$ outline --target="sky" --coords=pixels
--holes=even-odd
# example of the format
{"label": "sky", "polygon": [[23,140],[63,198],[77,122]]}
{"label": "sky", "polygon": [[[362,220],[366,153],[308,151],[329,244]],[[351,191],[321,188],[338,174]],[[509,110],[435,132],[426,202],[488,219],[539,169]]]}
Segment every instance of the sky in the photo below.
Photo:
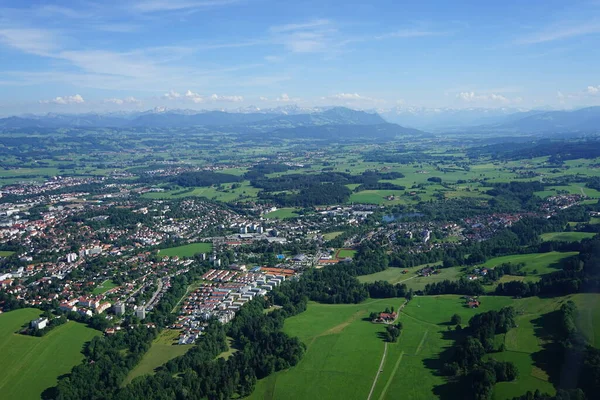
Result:
{"label": "sky", "polygon": [[0,115],[55,112],[69,113],[143,110],[158,107],[193,109],[232,109],[251,106],[266,108],[295,104],[302,106],[338,105],[366,109],[387,109],[396,107],[455,108],[573,108],[600,104],[600,0],[407,1],[395,0],[107,0],[0,0]]}

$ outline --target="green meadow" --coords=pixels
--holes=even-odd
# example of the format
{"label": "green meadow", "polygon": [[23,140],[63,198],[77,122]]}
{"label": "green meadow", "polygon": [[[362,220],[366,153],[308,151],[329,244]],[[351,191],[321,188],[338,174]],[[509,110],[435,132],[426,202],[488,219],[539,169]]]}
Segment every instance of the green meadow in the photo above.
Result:
{"label": "green meadow", "polygon": [[110,280],[105,280],[102,284],[98,286],[94,289],[92,293],[95,295],[102,294],[108,291],[109,290],[119,286]]}
{"label": "green meadow", "polygon": [[0,315],[0,363],[2,370],[0,377],[0,397],[4,400],[18,400],[39,399],[44,390],[56,385],[58,377],[71,371],[74,366],[80,363],[83,358],[82,351],[84,344],[101,333],[76,322],[69,322],[54,329],[43,337],[37,337],[27,336],[16,333],[22,326],[39,317],[41,310],[27,308],[8,312]]}
{"label": "green meadow", "polygon": [[558,263],[564,259],[576,255],[578,252],[549,252],[547,253],[537,253],[513,255],[493,258],[487,261],[483,264],[485,267],[492,268],[500,265],[504,263],[514,263],[512,264],[524,263],[525,267],[520,271],[527,272],[527,280],[537,280],[542,275],[556,271],[559,267]]}
{"label": "green meadow", "polygon": [[552,232],[546,233],[541,235],[541,239],[544,241],[558,241],[571,242],[580,241],[595,236],[595,233],[587,232]]}
{"label": "green meadow", "polygon": [[276,219],[282,219],[293,218],[297,216],[299,216],[298,215],[296,211],[298,210],[294,208],[281,208],[274,211],[268,213],[264,215],[265,218]]}
{"label": "green meadow", "polygon": [[145,354],[137,366],[131,370],[123,384],[127,384],[137,377],[149,374],[153,374],[157,368],[171,360],[186,353],[194,345],[178,345],[179,330],[174,330],[165,329],[161,333],[153,342],[149,350]]}
{"label": "green meadow", "polygon": [[161,249],[158,254],[161,256],[167,256],[171,257],[175,256],[182,257],[192,257],[198,253],[208,253],[212,252],[212,243],[202,242],[193,243],[176,247],[169,248],[165,249]]}

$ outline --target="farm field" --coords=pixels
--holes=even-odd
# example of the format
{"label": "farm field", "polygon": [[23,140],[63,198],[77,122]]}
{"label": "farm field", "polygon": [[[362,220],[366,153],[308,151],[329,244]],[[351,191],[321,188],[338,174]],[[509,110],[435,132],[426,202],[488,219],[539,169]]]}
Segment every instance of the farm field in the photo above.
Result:
{"label": "farm field", "polygon": [[372,312],[379,312],[388,307],[397,307],[404,303],[404,298],[369,300],[360,304],[338,305],[327,305],[310,302],[307,311],[285,320],[284,331],[293,336],[298,336],[307,346],[307,350],[301,362],[293,368],[273,374],[266,378],[257,382],[256,391],[248,398],[253,399],[337,399],[342,398],[353,399],[358,398],[363,399],[367,397],[384,350],[384,343],[376,334],[384,329],[381,325],[376,325],[364,320]]}
{"label": "farm field", "polygon": [[[491,268],[506,263],[525,263],[525,267],[521,270],[527,273],[526,281],[537,280],[542,275],[556,271],[558,266],[556,264],[563,259],[577,254],[577,252],[550,252],[546,253],[538,253],[514,255],[498,257],[488,260],[483,264],[486,267]],[[535,269],[538,273],[533,273]]]}
{"label": "farm field", "polygon": [[[397,204],[406,204],[408,203],[405,198],[399,197],[405,192],[397,190],[363,190],[363,191],[352,193],[349,200],[350,203],[378,204],[394,205]],[[385,198],[389,196],[395,196],[394,200],[388,200]]]}
{"label": "farm field", "polygon": [[164,249],[159,250],[159,256],[167,256],[171,257],[175,256],[182,257],[192,257],[198,253],[208,253],[212,252],[212,244],[204,242],[200,242],[196,243],[193,243],[181,246]]}
{"label": "farm field", "polygon": [[55,386],[59,376],[67,373],[84,358],[81,352],[84,344],[101,333],[78,323],[69,322],[56,328],[46,335],[40,338],[16,334],[20,327],[41,315],[40,310],[27,308],[8,312],[0,315],[0,364],[3,372],[0,376],[0,397],[4,400],[18,400],[39,399],[45,389]]}
{"label": "farm field", "polygon": [[587,232],[551,232],[540,235],[543,241],[560,241],[571,242],[578,241],[595,236],[595,233]]}
{"label": "farm field", "polygon": [[176,345],[180,331],[164,329],[161,333],[153,342],[150,348],[143,357],[139,363],[128,375],[123,384],[127,384],[137,377],[154,373],[155,369],[166,363],[172,359],[184,354],[194,346],[192,345]]}
{"label": "farm field", "polygon": [[118,286],[113,282],[110,280],[105,280],[102,284],[98,286],[93,290],[92,294],[96,295],[105,293],[105,292]]}
{"label": "farm field", "polygon": [[[284,330],[291,335],[298,336],[307,346],[307,351],[302,361],[294,368],[276,373],[257,383],[256,391],[248,398],[253,399],[301,399],[308,398],[331,399],[345,398],[350,399],[365,399],[368,395],[383,353],[384,343],[376,334],[383,330],[383,326],[363,320],[370,312],[401,304],[404,299],[372,299],[357,305],[327,305],[310,303],[306,312],[285,321]],[[506,297],[483,297],[480,310],[466,308],[460,296],[425,296],[413,298],[399,318],[405,327],[398,343],[389,343],[383,369],[376,384],[372,399],[394,399],[398,398],[429,399],[435,397],[434,388],[445,383],[432,363],[446,347],[452,345],[452,341],[445,339],[446,325],[452,314],[457,313],[466,321],[476,313],[509,305],[513,300]]]}
{"label": "farm field", "polygon": [[[425,264],[409,268],[395,268],[391,267],[383,271],[367,275],[359,276],[358,278],[361,283],[368,283],[382,280],[394,284],[399,283],[403,283],[414,290],[422,290],[426,284],[440,281],[446,279],[455,279],[459,274],[461,267],[456,267],[441,269],[438,274],[427,277],[421,277],[417,275],[417,272],[424,267],[431,266],[440,265],[440,263],[435,263]],[[402,273],[405,269],[407,273]]]}
{"label": "farm field", "polygon": [[299,215],[296,213],[297,209],[293,208],[282,208],[271,212],[264,215],[265,218],[276,219],[282,219],[293,218]]}
{"label": "farm field", "polygon": [[198,197],[204,197],[213,200],[227,202],[235,200],[240,200],[255,199],[260,189],[255,188],[250,185],[249,181],[243,181],[238,184],[241,186],[234,189],[231,184],[227,184],[223,185],[223,190],[219,190],[215,187],[202,187],[188,188],[192,190],[187,190],[187,188],[182,188],[161,192],[152,192],[143,194],[142,197],[154,199],[173,199],[193,196]]}

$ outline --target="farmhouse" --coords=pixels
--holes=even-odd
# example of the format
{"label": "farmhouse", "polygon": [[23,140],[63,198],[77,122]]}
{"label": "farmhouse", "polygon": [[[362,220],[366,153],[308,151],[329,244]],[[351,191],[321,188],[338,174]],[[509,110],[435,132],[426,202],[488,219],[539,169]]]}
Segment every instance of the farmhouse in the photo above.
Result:
{"label": "farmhouse", "polygon": [[47,318],[43,318],[41,317],[35,320],[32,320],[30,325],[31,327],[39,330],[43,329],[47,326],[48,320]]}
{"label": "farmhouse", "polygon": [[378,314],[378,317],[372,322],[381,323],[389,323],[395,321],[397,316],[397,313],[393,312],[389,313],[383,312]]}

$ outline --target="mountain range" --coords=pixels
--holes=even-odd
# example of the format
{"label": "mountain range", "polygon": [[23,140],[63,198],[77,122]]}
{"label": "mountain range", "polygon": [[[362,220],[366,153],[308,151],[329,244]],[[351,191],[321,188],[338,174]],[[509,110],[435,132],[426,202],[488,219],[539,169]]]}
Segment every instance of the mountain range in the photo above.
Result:
{"label": "mountain range", "polygon": [[[48,114],[41,116],[31,115],[17,116],[0,119],[0,130],[76,128],[116,128],[123,129],[207,127],[217,130],[242,133],[257,133],[276,132],[287,135],[295,129],[310,137],[314,136],[308,128],[312,127],[318,132],[340,135],[344,126],[354,126],[353,133],[358,134],[357,126],[368,126],[381,125],[381,129],[366,129],[364,136],[385,132],[386,137],[390,135],[421,135],[423,131],[494,134],[523,135],[555,133],[600,133],[600,107],[590,107],[574,110],[550,111],[546,110],[490,109],[473,108],[467,109],[433,109],[402,107],[386,110],[355,110],[343,107],[304,108],[296,106],[287,106],[272,109],[262,110],[256,107],[248,107],[227,112],[223,111],[172,110],[160,108],[143,112],[124,113]],[[317,130],[315,127],[330,127]]]}

